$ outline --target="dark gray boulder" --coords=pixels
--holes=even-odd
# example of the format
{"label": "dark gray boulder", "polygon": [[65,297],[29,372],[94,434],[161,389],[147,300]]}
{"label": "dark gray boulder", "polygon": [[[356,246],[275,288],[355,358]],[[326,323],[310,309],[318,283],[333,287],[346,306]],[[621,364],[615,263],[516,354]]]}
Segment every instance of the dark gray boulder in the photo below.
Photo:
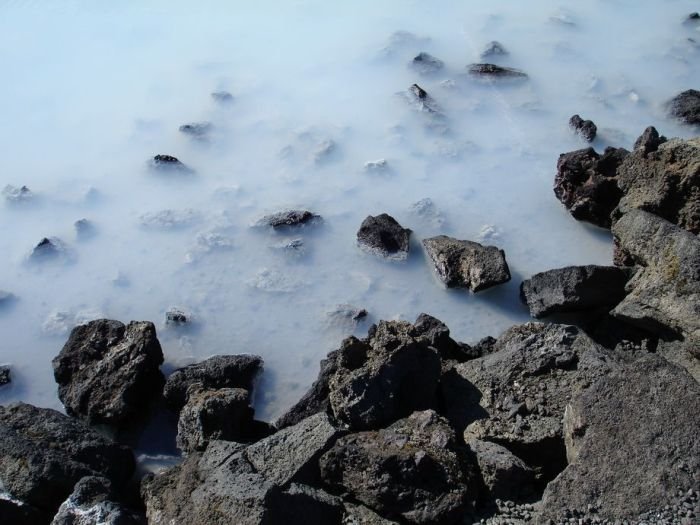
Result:
{"label": "dark gray boulder", "polygon": [[411,230],[403,227],[390,215],[384,213],[377,216],[368,216],[362,223],[357,233],[357,241],[359,246],[369,252],[387,258],[402,260],[407,258],[409,250],[409,241]]}
{"label": "dark gray boulder", "polygon": [[617,168],[630,153],[625,149],[607,147],[602,155],[597,154],[593,148],[578,150],[560,155],[557,164],[557,173],[555,179],[554,192],[557,198],[577,220],[583,220],[608,229],[611,224],[610,214],[614,210],[623,194],[617,184],[616,178]]}
{"label": "dark gray boulder", "polygon": [[521,298],[527,305],[533,317],[540,318],[554,313],[584,311],[598,308],[615,307],[625,296],[625,285],[629,277],[629,272],[614,266],[604,266],[588,265],[586,266],[573,266],[541,272],[522,282],[520,289]]}
{"label": "dark gray boulder", "polygon": [[534,490],[535,472],[524,462],[504,447],[495,443],[474,439],[467,444],[474,455],[483,483],[489,498],[493,500],[498,499],[510,501],[519,501],[533,496]]}
{"label": "dark gray boulder", "polygon": [[592,142],[595,138],[597,133],[597,126],[590,120],[585,120],[581,118],[577,113],[571,117],[569,121],[569,125],[574,131],[588,142]]}
{"label": "dark gray boulder", "polygon": [[695,235],[653,214],[640,210],[632,209],[614,224],[612,230],[620,251],[641,267],[627,285],[628,293],[624,300],[612,311],[612,315],[624,321],[661,335],[676,335],[696,343],[700,342],[700,239]]}
{"label": "dark gray boulder", "polygon": [[524,72],[520,70],[488,63],[476,63],[468,66],[467,69],[468,73],[473,76],[481,79],[496,80],[523,80],[528,78],[528,75]]}
{"label": "dark gray boulder", "polygon": [[583,385],[565,409],[564,422],[568,467],[548,485],[542,500],[540,523],[550,518],[556,522],[573,512],[582,519],[617,520],[631,520],[636,523],[639,514],[673,505],[679,492],[685,493],[700,483],[700,438],[698,434],[697,415],[700,410],[700,385],[683,370],[652,354],[648,354],[619,368],[590,385]]}
{"label": "dark gray boulder", "polygon": [[0,365],[0,386],[3,386],[10,383],[11,381],[11,370],[10,366],[6,365]]}
{"label": "dark gray boulder", "polygon": [[444,68],[444,62],[437,58],[426,52],[421,52],[413,58],[410,64],[411,67],[420,74],[424,75],[428,75],[436,73]]}
{"label": "dark gray boulder", "polygon": [[262,371],[263,360],[260,356],[245,354],[237,355],[221,355],[212,357],[200,362],[176,370],[168,377],[163,390],[163,397],[173,410],[178,411],[187,402],[187,390],[192,384],[199,383],[204,389],[211,390],[222,388],[236,388],[251,391],[256,377]]}
{"label": "dark gray boulder", "polygon": [[76,485],[72,494],[61,505],[50,525],[146,525],[145,517],[119,503],[118,497],[114,492],[111,482],[106,478],[94,476],[83,477]]}
{"label": "dark gray boulder", "polygon": [[660,135],[654,126],[649,126],[644,131],[637,139],[634,144],[633,150],[636,152],[640,152],[645,156],[649,153],[656,151],[660,145],[667,141],[666,137]]}
{"label": "dark gray boulder", "polygon": [[345,502],[345,511],[342,522],[342,525],[398,525],[398,522],[386,519],[377,514],[372,510],[363,505],[361,505],[349,502]]}
{"label": "dark gray boulder", "polygon": [[288,210],[264,216],[256,222],[256,226],[263,227],[271,227],[274,229],[280,229],[313,224],[320,221],[320,216],[307,210]]}
{"label": "dark gray boulder", "polygon": [[23,403],[0,406],[0,486],[14,498],[34,508],[48,516],[46,520],[38,523],[48,523],[61,504],[71,493],[75,484],[85,476],[103,476],[111,480],[116,487],[122,487],[132,474],[135,464],[132,452],[126,447],[114,443],[91,429],[79,420],[68,417],[54,410],[39,408]]}
{"label": "dark gray boulder", "polygon": [[423,245],[427,254],[430,259],[439,278],[448,287],[463,287],[476,292],[507,282],[511,278],[504,251],[494,246],[484,246],[476,242],[451,238],[444,235],[423,239]]}
{"label": "dark gray boulder", "polygon": [[81,417],[92,423],[101,423],[120,427],[146,411],[150,400],[159,395],[165,381],[159,367],[163,360],[163,353],[152,322],[131,322],[126,326],[119,321],[100,319],[74,328],[62,350],[52,361],[55,379],[58,384],[58,394],[68,413]]}
{"label": "dark gray boulder", "polygon": [[667,102],[667,110],[670,116],[675,118],[686,124],[700,124],[700,91],[690,89],[680,93]]}
{"label": "dark gray boulder", "polygon": [[335,444],[320,460],[321,474],[325,482],[339,490],[347,491],[353,498],[385,517],[412,523],[457,523],[460,518],[460,513],[469,501],[476,499],[475,486],[471,475],[465,467],[466,461],[455,434],[446,421],[433,411],[415,413],[379,431],[362,432],[341,437]]}
{"label": "dark gray boulder", "polygon": [[176,157],[164,154],[157,154],[150,160],[150,167],[156,171],[167,172],[191,173],[193,170],[183,163]]}
{"label": "dark gray boulder", "polygon": [[463,362],[478,356],[470,346],[464,343],[458,342],[451,338],[449,328],[440,320],[428,314],[420,313],[413,325],[415,335],[427,339],[430,345],[437,350],[441,360]]}

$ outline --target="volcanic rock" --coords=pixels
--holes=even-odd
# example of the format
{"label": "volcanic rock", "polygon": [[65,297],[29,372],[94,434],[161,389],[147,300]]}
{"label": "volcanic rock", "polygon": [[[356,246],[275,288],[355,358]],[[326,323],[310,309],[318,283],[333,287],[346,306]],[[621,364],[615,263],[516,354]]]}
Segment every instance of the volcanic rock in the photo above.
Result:
{"label": "volcanic rock", "polygon": [[700,91],[692,89],[680,93],[670,100],[667,104],[667,109],[670,116],[678,119],[683,123],[696,125],[700,123]]}
{"label": "volcanic rock", "polygon": [[569,126],[578,134],[588,142],[592,142],[595,138],[597,133],[597,126],[590,120],[584,120],[577,114],[571,117],[569,121]]}
{"label": "volcanic rock", "polygon": [[426,75],[435,73],[444,67],[444,62],[437,58],[426,52],[421,52],[413,58],[410,64],[412,68],[416,70],[419,74]]}
{"label": "volcanic rock", "polygon": [[409,238],[411,233],[410,229],[404,228],[390,215],[384,213],[377,216],[368,216],[362,223],[357,233],[357,239],[358,245],[367,251],[383,257],[400,260],[406,259],[409,251]]}
{"label": "volcanic rock", "polygon": [[522,80],[528,78],[527,74],[520,70],[488,63],[476,63],[468,66],[468,73],[473,76],[484,79],[493,80],[502,80],[509,79],[513,80],[518,79]]}
{"label": "volcanic rock", "polygon": [[256,226],[268,226],[277,229],[299,226],[308,224],[312,224],[320,220],[320,216],[306,210],[288,210],[265,216],[260,219],[256,224]]}
{"label": "volcanic rock", "polygon": [[486,45],[480,55],[482,59],[493,57],[502,56],[508,55],[508,52],[504,46],[500,42],[496,41],[491,41]]}
{"label": "volcanic rock", "polygon": [[532,496],[535,473],[529,466],[503,446],[491,442],[475,439],[468,443],[469,449],[473,452],[485,487],[491,500],[499,499],[511,501],[516,501]]}
{"label": "volcanic rock", "polygon": [[11,370],[9,366],[5,365],[0,365],[0,386],[3,386],[10,383],[11,381]]}

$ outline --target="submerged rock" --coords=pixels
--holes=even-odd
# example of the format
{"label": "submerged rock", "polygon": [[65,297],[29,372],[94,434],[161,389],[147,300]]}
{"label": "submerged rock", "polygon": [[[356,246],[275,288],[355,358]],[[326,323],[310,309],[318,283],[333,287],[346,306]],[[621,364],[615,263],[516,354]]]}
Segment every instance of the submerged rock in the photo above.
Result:
{"label": "submerged rock", "polygon": [[87,219],[83,218],[75,221],[74,226],[77,238],[80,240],[86,240],[91,238],[95,236],[97,232],[95,225]]}
{"label": "submerged rock", "polygon": [[71,493],[75,484],[85,476],[104,476],[121,488],[132,475],[135,463],[132,453],[128,448],[114,443],[91,429],[79,420],[68,417],[54,410],[39,408],[23,403],[0,406],[0,486],[14,498],[34,507],[49,517],[43,523],[48,523],[60,505]]}
{"label": "submerged rock", "polygon": [[523,80],[529,77],[527,74],[520,70],[488,63],[476,63],[468,66],[467,69],[469,74],[475,77],[486,79],[502,79]]}
{"label": "submerged rock", "polygon": [[342,304],[337,306],[326,314],[329,321],[333,324],[342,326],[345,325],[355,325],[359,322],[367,317],[368,313],[366,309],[347,304]]}
{"label": "submerged rock", "polygon": [[32,191],[26,186],[21,186],[20,188],[10,185],[6,185],[2,191],[2,194],[6,201],[10,203],[20,203],[27,202],[33,199],[34,195]]}
{"label": "submerged rock", "polygon": [[682,122],[688,124],[700,124],[700,91],[691,89],[680,93],[670,100],[666,106],[670,116],[678,119]]}
{"label": "submerged rock", "polygon": [[463,287],[475,292],[509,281],[511,277],[504,251],[494,246],[484,246],[473,241],[459,240],[441,235],[423,240],[423,245],[429,257],[440,280],[448,287]]}
{"label": "submerged rock", "polygon": [[422,75],[427,75],[436,73],[444,67],[444,62],[437,58],[426,52],[421,52],[413,58],[410,64],[412,68]]}
{"label": "submerged rock", "polygon": [[194,122],[179,126],[179,131],[186,134],[197,138],[201,138],[205,136],[210,132],[212,128],[212,124],[208,122]]}
{"label": "submerged rock", "polygon": [[369,172],[385,172],[389,170],[389,166],[387,160],[382,158],[383,159],[379,159],[372,161],[366,161],[363,167],[364,171]]}
{"label": "submerged rock", "polygon": [[597,132],[597,126],[590,120],[583,120],[577,113],[570,118],[569,122],[569,126],[578,134],[587,141],[591,142],[595,139]]}
{"label": "submerged rock", "polygon": [[255,225],[260,227],[265,226],[271,227],[275,229],[280,229],[304,225],[310,225],[320,221],[321,217],[307,210],[288,210],[264,216],[258,220]]}
{"label": "submerged rock", "polygon": [[67,249],[63,241],[55,237],[48,238],[44,237],[33,249],[28,259],[33,262],[41,262],[59,259],[67,257]]}
{"label": "submerged rock", "polygon": [[318,143],[312,152],[312,159],[316,164],[320,164],[326,161],[330,160],[333,155],[337,150],[337,144],[331,139],[327,139]]}
{"label": "submerged rock", "polygon": [[0,387],[10,383],[11,381],[11,370],[10,366],[6,365],[0,365]]}
{"label": "submerged rock", "polygon": [[384,213],[377,216],[368,216],[362,223],[357,233],[357,241],[359,246],[369,252],[383,257],[400,260],[406,259],[409,251],[409,241],[411,230],[403,227],[390,215]]}
{"label": "submerged rock", "polygon": [[324,481],[342,491],[346,491],[355,499],[384,516],[399,519],[408,523],[458,523],[462,509],[475,498],[475,487],[470,475],[463,471],[464,458],[457,437],[446,421],[433,411],[415,412],[406,419],[399,420],[387,428],[374,432],[361,432],[340,438],[335,444],[320,460],[321,475]]}
{"label": "submerged rock", "polygon": [[613,266],[602,266],[588,265],[586,266],[573,266],[545,271],[534,275],[522,283],[520,288],[522,301],[527,304],[533,317],[540,318],[554,313],[582,311],[602,307],[615,307],[625,296],[625,285],[629,277],[629,272]]}
{"label": "submerged rock", "polygon": [[214,101],[218,103],[228,103],[233,102],[234,98],[230,92],[224,91],[211,92],[211,96]]}
{"label": "submerged rock", "polygon": [[136,416],[147,410],[149,400],[160,393],[164,380],[159,368],[163,361],[163,356],[154,325],[149,322],[132,322],[126,325],[118,321],[100,319],[74,328],[62,350],[52,361],[55,379],[58,384],[58,394],[68,413],[81,417],[92,423],[100,423],[117,426],[127,424]]}
{"label": "submerged rock", "polygon": [[501,56],[505,56],[509,54],[505,47],[501,43],[497,41],[490,41],[484,48],[480,55],[482,59],[493,57]]}
{"label": "submerged rock", "polygon": [[175,209],[167,209],[156,212],[143,213],[138,219],[142,227],[149,229],[169,231],[191,226],[199,220],[200,216],[196,210],[189,208],[179,210]]}
{"label": "submerged rock", "polygon": [[192,322],[191,316],[184,311],[180,309],[176,308],[171,308],[166,311],[165,320],[166,324],[178,326],[187,324]]}
{"label": "submerged rock", "polygon": [[17,296],[11,293],[4,290],[0,290],[0,309],[7,307],[11,305],[17,300]]}

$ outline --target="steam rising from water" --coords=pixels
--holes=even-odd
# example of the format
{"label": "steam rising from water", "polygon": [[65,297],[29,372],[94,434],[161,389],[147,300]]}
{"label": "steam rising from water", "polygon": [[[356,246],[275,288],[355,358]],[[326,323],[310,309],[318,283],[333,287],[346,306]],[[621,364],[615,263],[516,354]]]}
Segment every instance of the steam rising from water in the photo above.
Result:
{"label": "steam rising from water", "polygon": [[[19,298],[0,312],[0,361],[13,364],[14,383],[0,392],[0,401],[20,400],[60,408],[50,364],[75,324],[97,317],[156,321],[169,369],[219,353],[258,353],[266,359],[266,371],[257,401],[258,415],[271,418],[296,401],[317,374],[319,360],[354,328],[333,314],[340,304],[366,308],[371,316],[355,329],[361,335],[371,321],[430,313],[446,322],[456,338],[471,342],[529,318],[517,299],[519,282],[535,272],[571,264],[611,263],[610,234],[575,222],[560,206],[551,191],[558,153],[586,146],[566,126],[575,112],[599,125],[598,151],[609,145],[629,147],[646,126],[654,125],[667,136],[691,136],[694,132],[666,118],[661,104],[680,91],[699,86],[700,30],[681,23],[695,2],[594,1],[553,7],[551,2],[318,2],[173,2],[34,2],[0,1],[0,104],[2,108],[0,185],[28,186],[34,197],[0,204],[1,287]],[[503,247],[513,275],[511,283],[474,295],[440,287],[420,248],[419,239],[441,233]],[[379,260],[355,246],[355,234],[365,216],[384,212],[414,231],[411,257],[402,263]],[[474,82],[465,69],[493,39],[502,43],[510,54],[489,59],[527,72],[529,80],[505,85]],[[262,216],[288,208],[307,209],[324,217],[321,224],[283,232],[251,227]],[[62,239],[65,252],[34,264],[26,258],[43,237]],[[415,82],[428,92],[445,118],[420,110],[404,93]],[[430,75],[407,65],[422,50],[445,62],[443,68]],[[176,155],[190,170],[154,170],[148,161],[156,154]],[[191,327],[165,326],[165,311],[174,306],[194,316]],[[92,227],[90,235],[78,235],[73,224],[84,217]],[[210,96],[220,91],[231,92],[233,101]],[[184,124],[211,123],[207,126],[178,130]]]}

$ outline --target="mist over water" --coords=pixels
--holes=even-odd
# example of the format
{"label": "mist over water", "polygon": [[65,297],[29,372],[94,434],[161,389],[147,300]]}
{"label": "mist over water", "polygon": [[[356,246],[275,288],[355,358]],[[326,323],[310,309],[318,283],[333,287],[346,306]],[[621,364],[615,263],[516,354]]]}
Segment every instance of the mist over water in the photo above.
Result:
{"label": "mist over water", "polygon": [[[289,2],[49,2],[0,0],[0,144],[0,187],[27,185],[34,197],[26,201],[0,203],[0,287],[18,298],[0,311],[0,363],[12,364],[13,384],[0,390],[0,402],[19,400],[61,409],[50,364],[75,324],[96,318],[154,321],[166,358],[166,370],[217,354],[256,353],[267,363],[255,404],[259,418],[273,419],[303,394],[318,372],[318,362],[349,333],[364,334],[372,321],[400,318],[412,321],[423,311],[444,320],[457,340],[472,342],[530,318],[518,299],[519,282],[536,272],[572,264],[611,264],[612,246],[609,233],[574,221],[552,194],[558,154],[587,146],[566,124],[574,112],[598,124],[597,151],[608,145],[630,147],[646,126],[653,125],[666,136],[692,137],[694,131],[667,118],[662,104],[678,92],[699,86],[700,30],[681,21],[698,6],[692,1],[491,2],[419,1]],[[503,247],[514,279],[509,283],[478,294],[443,288],[421,250],[420,240],[439,233]],[[364,217],[385,212],[413,231],[408,261],[384,261],[357,248],[355,235]],[[469,78],[465,66],[480,60],[480,51],[496,39],[511,53],[492,60],[525,71],[530,79],[517,83],[482,83]],[[322,223],[282,232],[252,227],[263,215],[287,209],[307,209],[322,216]],[[413,106],[404,93],[415,82],[427,91],[445,116],[438,120]],[[43,237],[62,239],[66,253],[33,264],[27,257]],[[327,315],[340,304],[366,308],[370,316],[355,327]],[[424,76],[407,65],[422,50],[445,62],[444,69]],[[175,155],[192,171],[154,171],[148,162],[156,154]],[[165,326],[165,311],[176,306],[194,317],[190,327]],[[201,138],[178,131],[181,124],[211,122]],[[84,217],[95,227],[91,235],[78,235],[73,224]],[[364,169],[365,162],[386,159],[386,168]],[[221,103],[210,94],[229,91],[234,100]],[[284,247],[301,238],[301,248]]]}

